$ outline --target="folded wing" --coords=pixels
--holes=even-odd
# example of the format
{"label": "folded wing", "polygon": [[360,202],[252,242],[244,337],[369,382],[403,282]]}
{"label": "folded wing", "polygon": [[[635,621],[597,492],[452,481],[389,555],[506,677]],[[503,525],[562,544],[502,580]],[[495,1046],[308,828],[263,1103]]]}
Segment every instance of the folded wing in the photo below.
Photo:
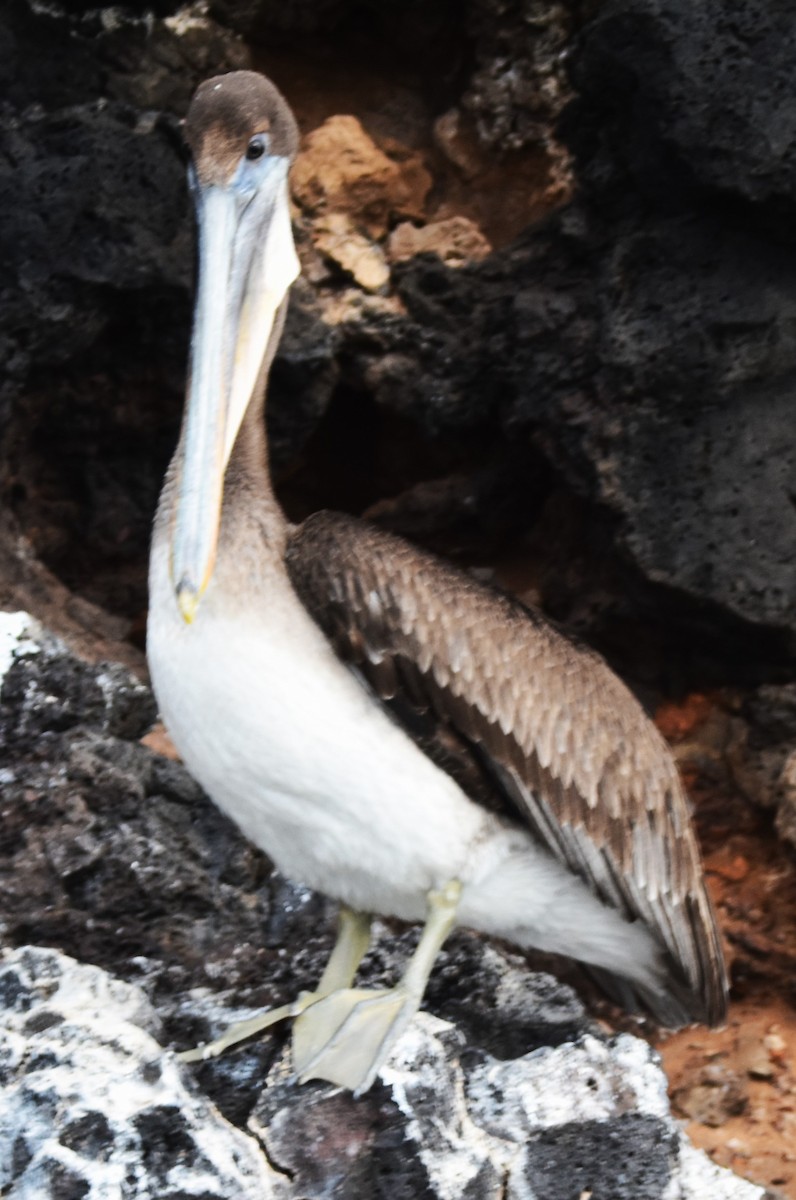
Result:
{"label": "folded wing", "polygon": [[640,999],[663,1022],[676,1025],[688,1019],[720,1024],[726,1014],[726,981],[722,954],[683,788],[667,746],[636,700],[598,655],[563,636],[539,614],[392,535],[345,515],[319,512],[292,534],[285,559],[296,593],[345,661],[356,670],[426,751],[477,800],[520,818],[549,851],[584,880],[601,899],[649,927],[666,953],[670,974],[670,996],[634,995],[618,980],[601,980],[628,1004]]}

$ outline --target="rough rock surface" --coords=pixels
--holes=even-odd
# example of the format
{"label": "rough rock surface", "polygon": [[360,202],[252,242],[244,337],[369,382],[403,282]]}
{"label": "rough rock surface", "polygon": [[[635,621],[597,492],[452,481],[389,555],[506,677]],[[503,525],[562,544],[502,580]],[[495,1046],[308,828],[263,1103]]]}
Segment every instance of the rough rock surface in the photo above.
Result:
{"label": "rough rock surface", "polygon": [[[407,1031],[365,1101],[320,1085],[304,1096],[289,1082],[283,1062],[274,1067],[248,1124],[262,1138],[272,1164],[289,1168],[299,1194],[313,1200],[339,1195],[354,1200],[402,1194],[452,1200],[499,1200],[579,1198],[584,1193],[626,1200],[713,1200],[761,1196],[763,1191],[715,1168],[688,1146],[670,1119],[664,1081],[654,1055],[643,1042],[625,1035],[607,1041],[585,1034],[577,1040],[504,1061],[472,1048],[455,1028],[423,1013]],[[307,1156],[302,1147],[311,1139],[319,1154]]]}
{"label": "rough rock surface", "polygon": [[777,828],[782,837],[796,848],[796,685],[762,687],[744,700],[742,718],[737,723],[741,741],[731,762],[734,776],[740,787],[756,804],[775,810]]}
{"label": "rough rock surface", "polygon": [[[139,742],[156,716],[150,690],[117,664],[89,666],[22,614],[2,614],[4,676],[0,696],[0,746],[3,762],[3,836],[0,840],[0,888],[4,937],[9,943],[36,942],[56,945],[71,955],[137,978],[149,959],[169,981],[169,990],[214,984],[223,976],[231,986],[258,987],[256,1003],[272,1003],[272,988],[285,980],[278,949],[291,937],[294,915],[308,909],[316,923],[324,906],[279,880],[271,879],[264,858],[248,846],[203,797],[198,787],[178,764],[155,754]],[[307,939],[308,950],[326,943],[328,929],[321,923],[317,937]]]}
{"label": "rough rock surface", "polygon": [[453,272],[432,261],[418,260],[396,270],[398,289],[410,315],[360,333],[361,354],[380,360],[372,376],[378,402],[452,434],[499,423],[507,434],[533,436],[578,493],[598,499],[619,517],[618,538],[650,579],[677,588],[749,622],[788,627],[794,620],[796,510],[789,496],[795,463],[791,438],[796,350],[789,323],[796,296],[796,275],[775,245],[713,218],[675,217],[625,225],[610,238],[597,220],[572,210],[481,265]]}
{"label": "rough rock surface", "polygon": [[[11,399],[33,369],[63,363],[90,347],[118,313],[119,299],[127,292],[146,293],[151,304],[185,291],[190,281],[191,241],[175,119],[211,62],[222,68],[247,65],[248,56],[241,44],[205,18],[151,20],[118,10],[74,15],[13,0],[0,16],[0,37],[9,51],[2,56],[3,109],[0,202],[4,216],[0,251],[6,272],[0,310],[0,333],[6,370],[3,396]],[[173,321],[163,328],[169,307],[162,306],[159,337],[173,333]],[[139,345],[139,354],[153,342],[152,330]]]}
{"label": "rough rock surface", "polygon": [[400,223],[391,234],[388,243],[388,255],[392,263],[408,260],[422,253],[435,253],[447,266],[459,266],[484,259],[491,252],[491,247],[477,226],[465,217],[453,217],[446,220],[432,222],[419,228],[408,222]]}
{"label": "rough rock surface", "polygon": [[[788,7],[759,0],[743,0],[730,10],[719,0],[692,5],[685,0],[617,0],[602,7],[584,34],[573,63],[573,81],[580,98],[569,127],[579,126],[580,171],[589,189],[620,202],[620,189],[628,185],[671,206],[683,202],[711,209],[718,193],[761,206],[759,216],[786,218],[796,198],[795,116],[792,102],[791,65],[796,45],[796,31]],[[741,217],[754,219],[755,208],[738,211]],[[792,238],[794,232],[783,224],[780,232]]]}
{"label": "rough rock surface", "polygon": [[291,175],[291,190],[300,204],[314,214],[332,212],[349,214],[372,238],[385,235],[391,216],[423,218],[425,200],[432,183],[431,177],[418,160],[412,156],[400,164],[384,153],[366,133],[354,116],[334,116],[307,136]]}
{"label": "rough rock surface", "polygon": [[[23,613],[3,614],[0,623],[0,737],[3,789],[0,852],[0,920],[7,945],[40,944],[11,956],[0,973],[4,1033],[0,1039],[3,1101],[0,1136],[15,1147],[3,1185],[22,1200],[49,1194],[110,1198],[114,1179],[127,1178],[130,1197],[255,1196],[351,1198],[408,1194],[441,1198],[536,1195],[551,1200],[624,1179],[614,1200],[752,1200],[762,1192],[713,1167],[684,1143],[669,1115],[664,1078],[647,1044],[627,1036],[607,1040],[596,1033],[572,990],[463,931],[450,940],[435,970],[425,1003],[435,1014],[416,1021],[369,1095],[360,1101],[323,1084],[299,1088],[289,1079],[281,1032],[199,1067],[197,1080],[232,1125],[249,1129],[262,1143],[268,1161],[200,1097],[150,1037],[192,1045],[255,1008],[282,1003],[317,979],[333,933],[328,903],[278,878],[214,809],[178,763],[158,756],[139,742],[155,713],[148,690],[121,666],[83,663]],[[381,930],[363,966],[363,978],[376,986],[395,979],[417,933]]]}
{"label": "rough rock surface", "polygon": [[632,0],[607,6],[584,33],[572,67],[579,98],[567,116],[566,133],[590,209],[603,216],[608,243],[591,255],[600,288],[599,348],[602,358],[589,437],[603,492],[624,516],[623,541],[647,574],[719,603],[752,621],[793,626],[796,579],[790,547],[796,532],[796,511],[786,477],[793,468],[793,445],[786,432],[793,424],[796,347],[790,324],[796,293],[789,255],[782,252],[781,239],[792,239],[794,186],[789,68],[795,29],[784,11],[757,0],[745,0],[730,16],[720,2],[694,6],[685,0]]}
{"label": "rough rock surface", "polygon": [[579,493],[614,514],[616,544],[646,577],[753,625],[794,629],[796,508],[792,501],[795,344],[791,329],[796,277],[780,241],[792,238],[791,154],[787,151],[790,26],[783,14],[750,0],[728,21],[722,4],[692,5],[685,0],[624,0],[604,7],[582,31],[570,61],[577,94],[562,127],[574,158],[581,196],[567,211],[486,263],[455,275],[422,262],[395,273],[410,319],[373,329],[366,350],[382,360],[374,373],[377,400],[448,436],[478,426],[486,437],[497,424],[513,436],[527,435]]}
{"label": "rough rock surface", "polygon": [[141,989],[114,978],[97,967],[77,963],[53,950],[30,947],[0,959],[0,1085],[0,1144],[11,1152],[0,1155],[0,1189],[17,1200],[136,1198],[270,1200],[284,1195],[282,1181],[253,1140],[226,1122],[157,1043],[160,1022]]}
{"label": "rough rock surface", "polygon": [[385,287],[389,280],[390,274],[382,248],[359,232],[349,218],[342,213],[332,212],[314,223],[314,243],[317,250],[328,258],[348,275],[366,292],[375,292]]}
{"label": "rough rock surface", "polygon": [[111,1197],[234,1200],[368,1200],[397,1195],[426,1196],[435,1200],[561,1199],[590,1193],[623,1200],[762,1200],[763,1191],[717,1168],[689,1147],[669,1115],[664,1076],[647,1044],[625,1035],[607,1041],[590,1035],[505,1062],[475,1050],[453,1026],[423,1013],[401,1040],[370,1093],[359,1100],[328,1085],[297,1086],[283,1060],[269,1074],[247,1124],[250,1136],[226,1121],[156,1041],[161,1025],[142,989],[48,949],[25,946],[0,962],[0,1139],[12,1152],[0,1162],[0,1186],[19,1200],[61,1195],[106,1200]]}
{"label": "rough rock surface", "polygon": [[477,65],[462,99],[463,106],[475,116],[479,135],[486,144],[504,149],[514,149],[530,144],[550,145],[557,120],[571,94],[566,74],[565,57],[573,31],[575,6],[554,0],[472,0],[469,6],[468,24],[476,49]]}
{"label": "rough rock surface", "polygon": [[116,618],[84,599],[71,593],[36,557],[27,538],[23,536],[9,513],[0,510],[0,611],[9,612],[24,610],[36,612],[47,627],[64,639],[74,652],[86,660],[116,660],[140,674],[144,672],[143,657],[126,639],[129,633],[129,622],[121,618]]}

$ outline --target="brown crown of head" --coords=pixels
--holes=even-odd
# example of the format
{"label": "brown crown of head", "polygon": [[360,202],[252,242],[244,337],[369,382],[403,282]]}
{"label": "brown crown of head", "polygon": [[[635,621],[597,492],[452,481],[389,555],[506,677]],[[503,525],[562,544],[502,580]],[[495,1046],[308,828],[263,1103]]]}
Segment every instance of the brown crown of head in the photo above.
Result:
{"label": "brown crown of head", "polygon": [[238,71],[209,79],[201,84],[194,95],[185,120],[184,130],[200,184],[227,184],[234,173],[252,138],[260,133],[268,136],[268,154],[294,159],[298,146],[298,131],[295,119],[285,99],[271,81],[256,72]]}

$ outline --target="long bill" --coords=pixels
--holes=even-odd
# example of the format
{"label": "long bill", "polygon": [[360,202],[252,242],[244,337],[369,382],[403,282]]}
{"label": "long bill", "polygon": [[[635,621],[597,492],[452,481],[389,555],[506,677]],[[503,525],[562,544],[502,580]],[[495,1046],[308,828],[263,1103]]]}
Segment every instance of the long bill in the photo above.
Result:
{"label": "long bill", "polygon": [[185,621],[191,623],[214,570],[220,525],[225,472],[241,424],[261,374],[266,353],[271,349],[277,312],[299,270],[291,231],[287,187],[287,160],[275,157],[254,196],[242,196],[233,186],[209,185],[196,191],[199,232],[199,280],[193,328],[190,374],[183,427],[177,498],[171,545],[171,572],[177,603]]}

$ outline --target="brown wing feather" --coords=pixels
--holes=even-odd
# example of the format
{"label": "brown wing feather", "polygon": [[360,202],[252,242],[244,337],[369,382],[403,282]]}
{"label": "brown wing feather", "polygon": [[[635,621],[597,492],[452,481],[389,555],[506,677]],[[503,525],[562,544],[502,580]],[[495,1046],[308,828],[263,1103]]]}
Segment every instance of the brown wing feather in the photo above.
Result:
{"label": "brown wing feather", "polygon": [[[286,563],[297,594],[344,659],[353,665],[398,715],[427,752],[484,804],[510,803],[549,851],[587,882],[600,898],[648,924],[669,955],[676,1001],[667,1011],[717,1024],[726,1012],[726,981],[720,945],[682,785],[665,743],[634,697],[597,654],[566,639],[538,614],[392,535],[348,516],[319,512],[293,533],[287,549]],[[642,997],[653,1009],[662,1010],[653,997]]]}

